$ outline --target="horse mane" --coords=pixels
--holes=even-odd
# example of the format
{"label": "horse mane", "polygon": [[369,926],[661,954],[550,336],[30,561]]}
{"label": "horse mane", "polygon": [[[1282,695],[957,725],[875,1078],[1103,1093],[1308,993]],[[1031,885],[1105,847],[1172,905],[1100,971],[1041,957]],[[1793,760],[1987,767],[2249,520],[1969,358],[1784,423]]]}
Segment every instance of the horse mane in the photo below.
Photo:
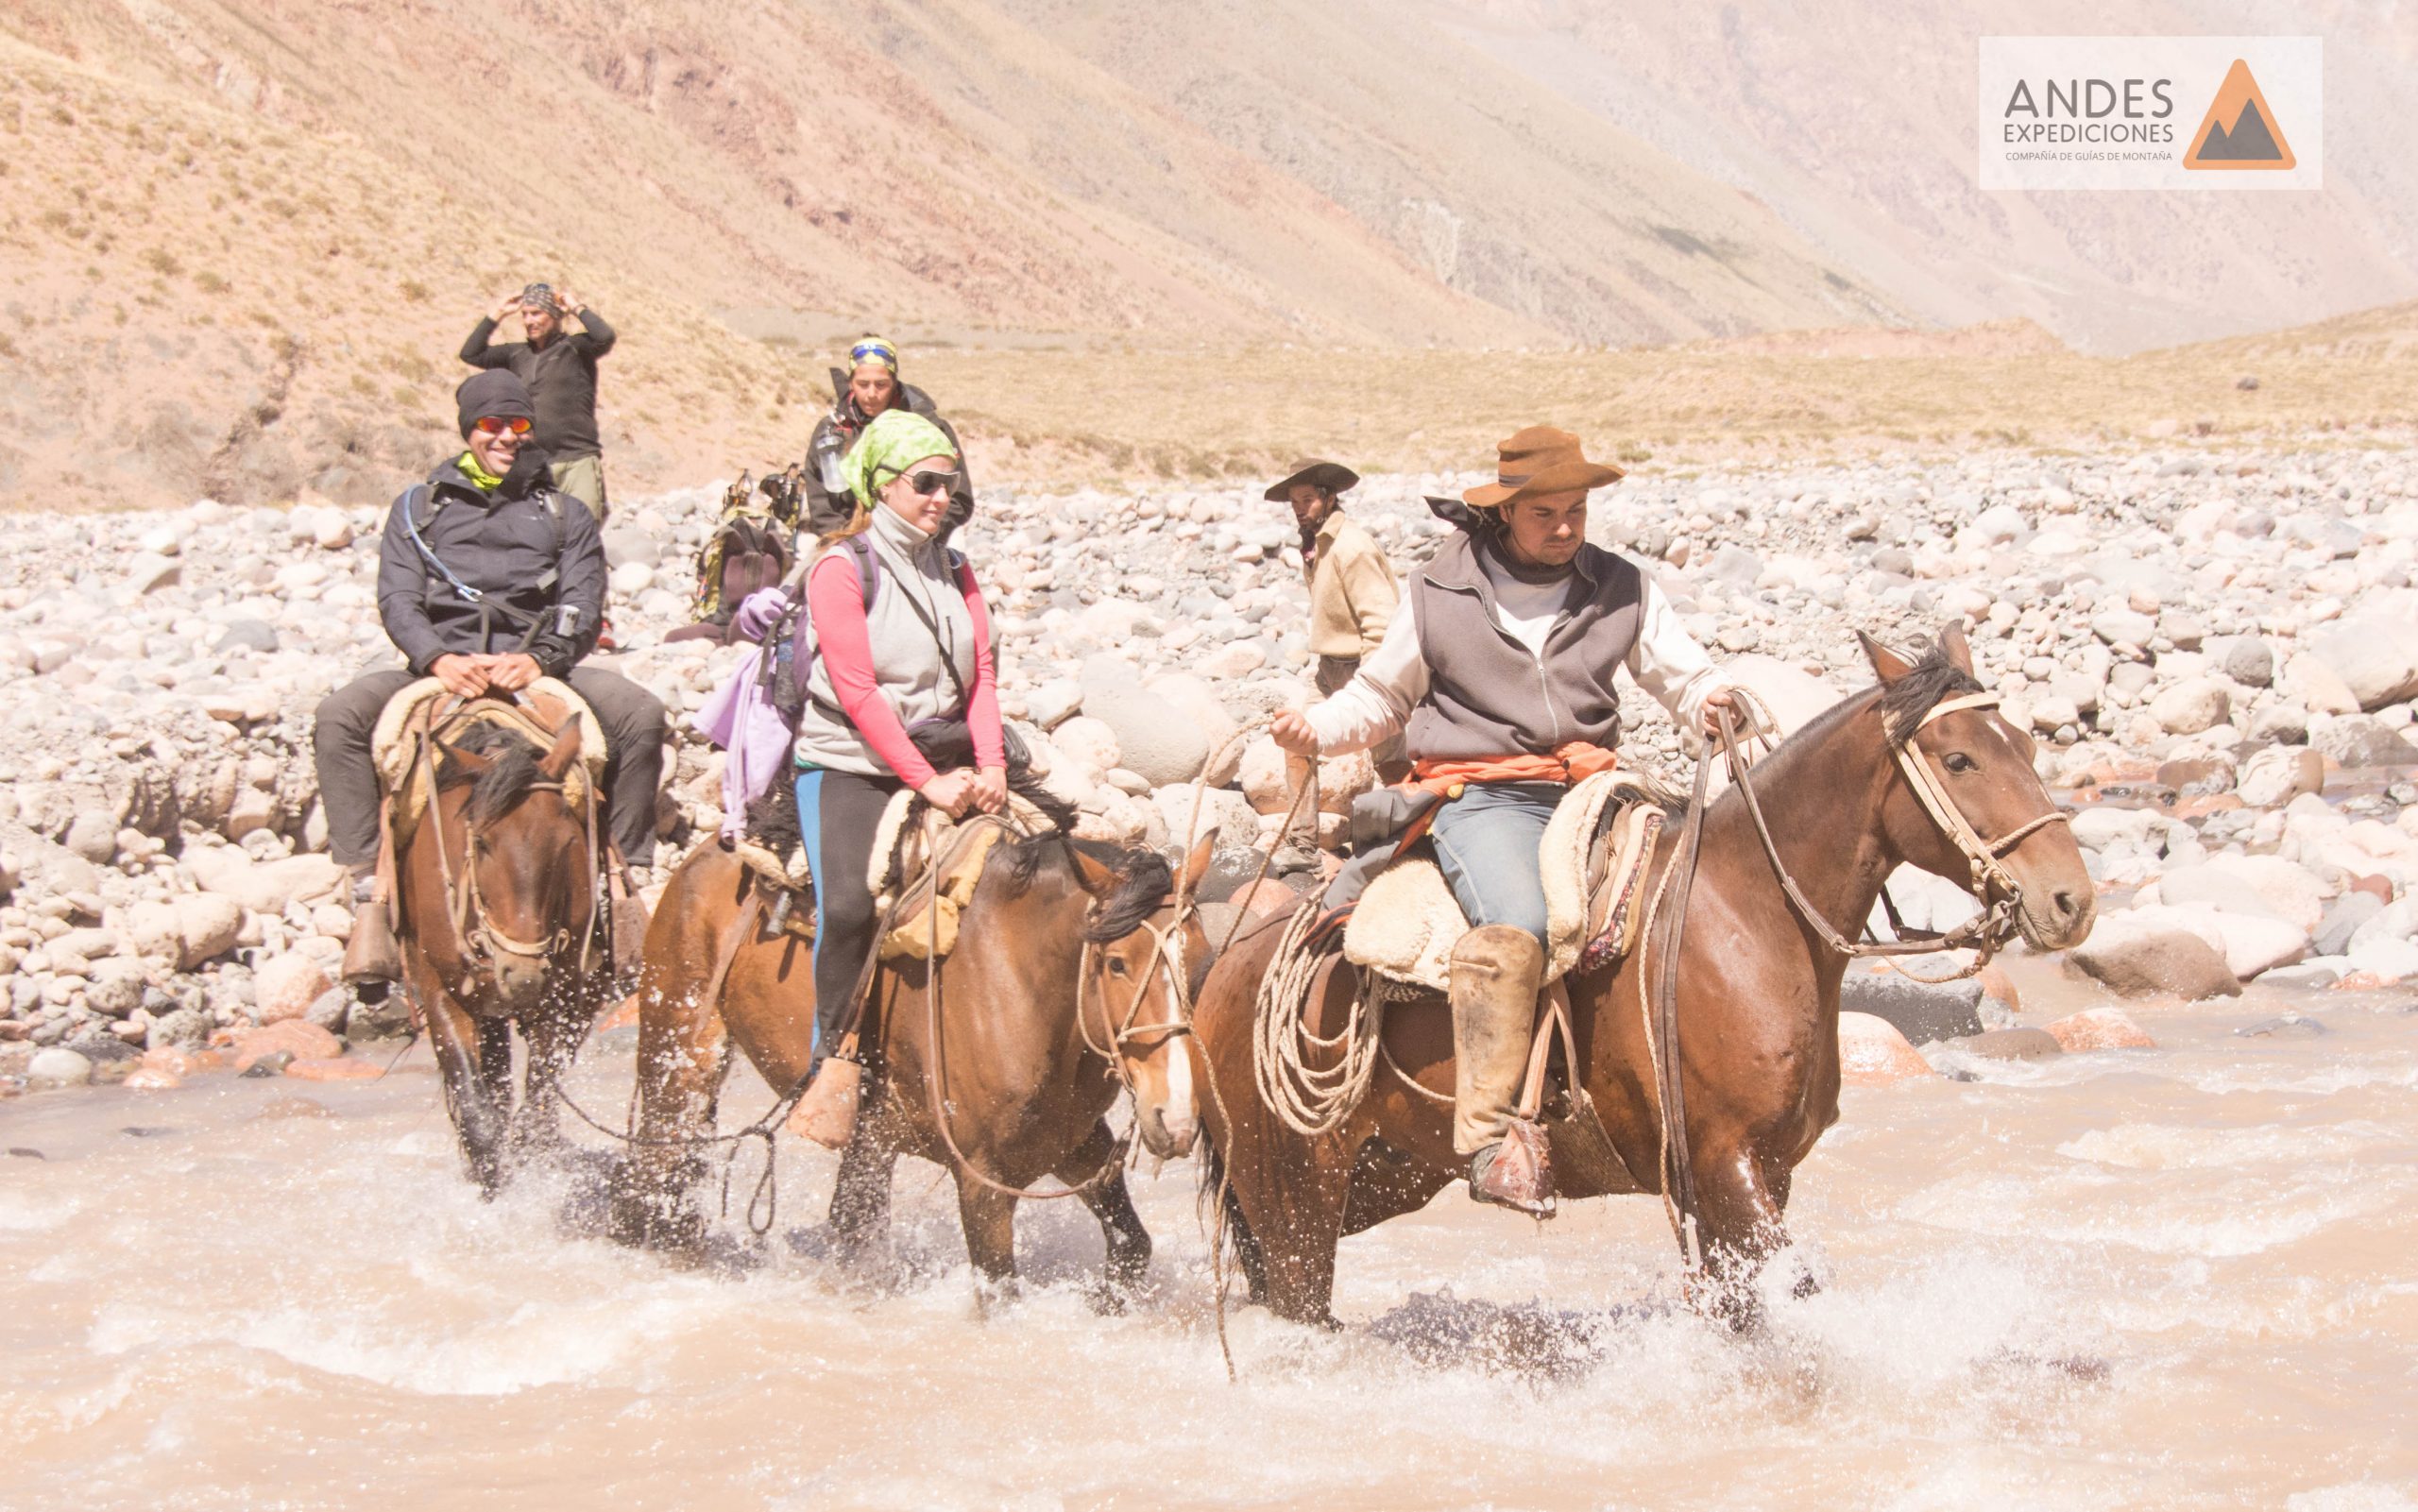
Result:
{"label": "horse mane", "polygon": [[1933,641],[1908,673],[1882,687],[1880,701],[1884,732],[1893,748],[1910,739],[1934,706],[1950,696],[1986,691],[1981,682],[1950,660],[1944,642]]}
{"label": "horse mane", "polygon": [[1064,829],[1014,839],[1002,847],[1008,863],[1004,875],[1012,893],[1020,893],[1033,883],[1045,862],[1060,858],[1071,872],[1077,851],[1111,868],[1115,880],[1108,895],[1094,902],[1085,925],[1084,937],[1093,943],[1109,943],[1132,932],[1141,922],[1165,906],[1175,886],[1174,869],[1164,855],[1147,846],[1124,848],[1075,837]]}
{"label": "horse mane", "polygon": [[453,760],[450,751],[438,772],[437,784],[440,791],[467,782],[474,783],[467,812],[472,824],[491,824],[510,811],[542,777],[542,753],[523,736],[496,724],[485,722],[474,725],[458,739],[448,742],[452,750],[489,757],[490,763],[483,772],[471,773]]}

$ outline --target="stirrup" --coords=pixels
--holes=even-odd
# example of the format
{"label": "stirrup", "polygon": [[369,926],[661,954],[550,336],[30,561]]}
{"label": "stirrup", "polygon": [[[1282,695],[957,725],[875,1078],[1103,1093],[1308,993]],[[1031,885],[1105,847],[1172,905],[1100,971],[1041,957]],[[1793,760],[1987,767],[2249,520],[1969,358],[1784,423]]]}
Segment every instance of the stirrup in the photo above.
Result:
{"label": "stirrup", "polygon": [[1504,1206],[1541,1219],[1552,1217],[1557,1211],[1548,1138],[1538,1122],[1515,1118],[1508,1123],[1505,1138],[1477,1151],[1472,1158],[1468,1182],[1473,1201]]}

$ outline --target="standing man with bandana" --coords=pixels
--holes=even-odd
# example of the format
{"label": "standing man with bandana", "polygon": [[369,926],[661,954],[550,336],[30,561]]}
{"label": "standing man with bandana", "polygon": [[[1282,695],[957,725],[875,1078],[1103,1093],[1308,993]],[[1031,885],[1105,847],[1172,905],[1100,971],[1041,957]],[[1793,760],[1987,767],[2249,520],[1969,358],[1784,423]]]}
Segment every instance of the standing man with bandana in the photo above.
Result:
{"label": "standing man with bandana", "polygon": [[[462,361],[477,368],[511,370],[526,385],[536,410],[532,440],[545,454],[553,485],[583,502],[601,529],[610,512],[601,460],[601,438],[596,416],[598,362],[614,348],[615,331],[574,293],[534,282],[505,297],[475,327],[459,353]],[[491,346],[499,321],[518,311],[526,340]],[[562,322],[575,314],[583,329],[566,332]]]}
{"label": "standing man with bandana", "polygon": [[944,542],[972,515],[976,503],[969,475],[964,472],[959,437],[927,393],[900,378],[898,349],[885,338],[868,332],[851,346],[848,369],[831,368],[835,406],[818,424],[810,438],[805,478],[807,501],[803,516],[805,533],[821,538],[845,527],[857,508],[847,484],[847,463],[868,426],[880,415],[899,410],[913,414],[932,422],[959,453],[962,462],[941,534]]}

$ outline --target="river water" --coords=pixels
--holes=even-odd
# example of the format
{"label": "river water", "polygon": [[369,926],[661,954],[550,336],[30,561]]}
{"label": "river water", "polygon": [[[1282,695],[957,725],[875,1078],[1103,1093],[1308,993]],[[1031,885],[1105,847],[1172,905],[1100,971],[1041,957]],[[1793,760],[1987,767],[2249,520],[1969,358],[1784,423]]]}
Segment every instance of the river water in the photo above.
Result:
{"label": "river water", "polygon": [[[2334,1512],[2418,1507],[2418,1019],[2405,994],[2303,998],[2324,1034],[2238,1037],[2286,1004],[2256,992],[2237,1003],[2138,1013],[2163,1047],[1972,1068],[1982,1078],[1848,1091],[1844,1117],[1799,1172],[1791,1220],[1821,1294],[1775,1303],[1767,1335],[1739,1343],[1673,1306],[1678,1272],[1658,1204],[1643,1198],[1575,1204],[1546,1227],[1471,1206],[1460,1193],[1344,1245],[1334,1336],[1238,1309],[1228,1322],[1240,1385],[1227,1384],[1189,1162],[1134,1182],[1157,1250],[1153,1294],[1119,1317],[1087,1304],[1098,1231],[1073,1204],[1028,1205],[1019,1232],[1026,1296],[979,1317],[946,1188],[933,1166],[901,1163],[894,1270],[846,1274],[823,1257],[817,1227],[834,1160],[785,1142],[778,1222],[757,1265],[718,1274],[676,1270],[579,1232],[583,1178],[531,1180],[490,1206],[463,1181],[422,1055],[383,1082],[324,1087],[208,1077],[170,1095],[95,1089],[1,1106],[0,1178],[0,1504],[10,1507],[336,1508],[1874,1507],[2273,1507]],[[592,1045],[576,1082],[590,1104],[618,1108],[630,1060],[626,1032]],[[726,1102],[737,1124],[768,1099],[738,1079]]]}

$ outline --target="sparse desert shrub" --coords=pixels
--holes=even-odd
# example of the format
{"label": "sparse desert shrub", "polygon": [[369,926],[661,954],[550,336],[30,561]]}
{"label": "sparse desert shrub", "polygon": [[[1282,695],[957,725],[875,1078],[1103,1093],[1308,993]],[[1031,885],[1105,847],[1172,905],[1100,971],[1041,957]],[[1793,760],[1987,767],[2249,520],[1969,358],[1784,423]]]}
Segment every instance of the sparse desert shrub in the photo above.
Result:
{"label": "sparse desert shrub", "polygon": [[213,271],[204,270],[195,276],[196,286],[205,294],[216,295],[226,293],[230,286],[225,279]]}
{"label": "sparse desert shrub", "polygon": [[169,251],[163,247],[155,246],[146,250],[142,254],[141,261],[145,266],[163,277],[175,277],[182,272],[182,263]]}

